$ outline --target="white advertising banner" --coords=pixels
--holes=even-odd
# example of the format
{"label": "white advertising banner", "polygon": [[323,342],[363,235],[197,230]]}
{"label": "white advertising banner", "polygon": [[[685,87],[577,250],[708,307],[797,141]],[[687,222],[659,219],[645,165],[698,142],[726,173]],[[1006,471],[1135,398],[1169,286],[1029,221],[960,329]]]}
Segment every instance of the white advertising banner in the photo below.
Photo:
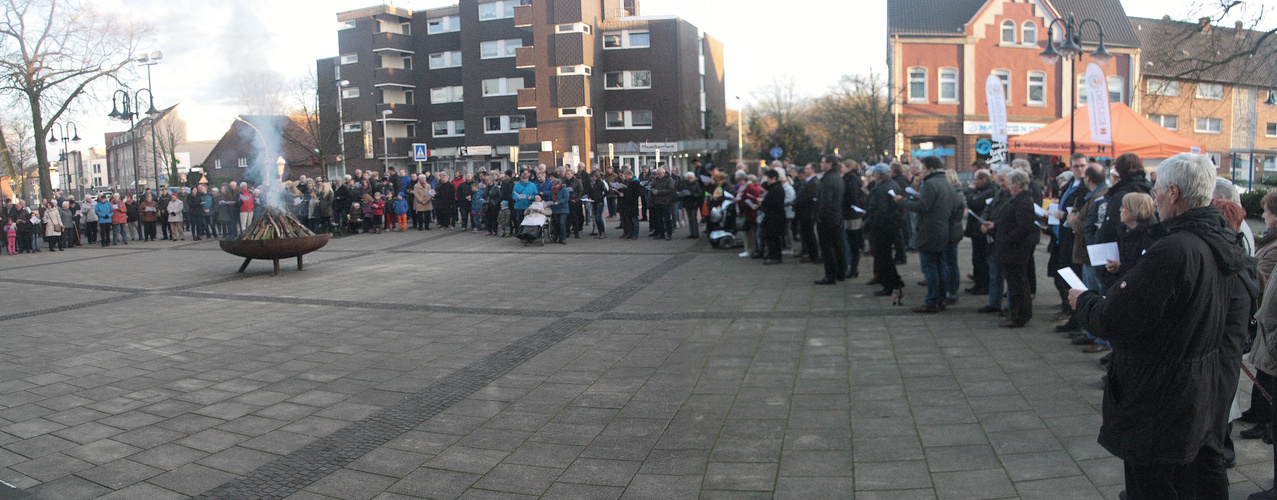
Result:
{"label": "white advertising banner", "polygon": [[991,127],[990,134],[993,142],[1006,143],[1008,139],[1007,128],[1007,113],[1003,83],[1001,79],[991,73],[986,80],[986,93],[987,109]]}
{"label": "white advertising banner", "polygon": [[1092,142],[1112,146],[1112,126],[1110,114],[1108,89],[1106,79],[1100,67],[1094,63],[1089,63],[1087,69],[1085,79],[1087,83],[1087,87],[1091,137]]}

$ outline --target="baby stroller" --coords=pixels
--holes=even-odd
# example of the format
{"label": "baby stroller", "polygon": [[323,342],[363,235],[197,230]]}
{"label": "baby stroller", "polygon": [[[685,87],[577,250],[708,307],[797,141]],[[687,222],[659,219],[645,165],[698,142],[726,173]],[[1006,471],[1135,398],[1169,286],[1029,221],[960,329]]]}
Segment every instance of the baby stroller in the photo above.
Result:
{"label": "baby stroller", "polygon": [[711,208],[707,224],[707,230],[709,234],[709,241],[714,248],[721,249],[732,249],[744,244],[738,234],[738,208],[732,199],[726,199],[719,207]]}

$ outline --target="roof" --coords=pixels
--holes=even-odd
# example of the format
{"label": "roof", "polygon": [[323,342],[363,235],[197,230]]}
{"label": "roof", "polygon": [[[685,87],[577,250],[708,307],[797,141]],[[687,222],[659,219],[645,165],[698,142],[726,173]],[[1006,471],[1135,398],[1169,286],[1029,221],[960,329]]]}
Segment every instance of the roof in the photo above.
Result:
{"label": "roof", "polygon": [[[888,0],[889,35],[963,36],[966,24],[972,20],[989,0]],[[1105,41],[1107,45],[1126,47],[1138,47],[1139,41],[1127,20],[1126,14],[1119,0],[1045,0],[1059,12],[1061,17],[1067,18],[1068,13],[1072,12],[1078,20],[1092,18],[1099,21],[1105,32]],[[1087,27],[1082,37],[1084,42],[1097,43],[1098,37],[1093,27]]]}
{"label": "roof", "polygon": [[988,0],[888,0],[888,16],[889,34],[898,35],[964,36],[964,27]]}
{"label": "roof", "polygon": [[1231,56],[1254,48],[1256,42],[1263,33],[1231,27],[1212,26],[1204,33],[1199,24],[1163,19],[1133,18],[1129,20],[1145,48],[1143,52],[1141,73],[1148,76],[1250,85],[1267,88],[1277,83],[1277,37],[1270,36],[1253,56],[1243,56],[1227,60]]}

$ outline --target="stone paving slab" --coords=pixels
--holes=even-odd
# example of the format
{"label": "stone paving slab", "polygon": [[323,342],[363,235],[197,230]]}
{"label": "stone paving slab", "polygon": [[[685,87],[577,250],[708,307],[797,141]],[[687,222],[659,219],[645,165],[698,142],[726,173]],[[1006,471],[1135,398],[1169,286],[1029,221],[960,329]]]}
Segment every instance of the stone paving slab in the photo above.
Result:
{"label": "stone paving slab", "polygon": [[[694,241],[575,240],[538,248],[453,230],[340,238],[307,258],[307,270],[272,278],[266,263],[235,276],[238,259],[216,251],[216,242],[150,243],[0,259],[0,283],[20,292],[0,294],[0,479],[42,498],[829,498],[1116,498],[1121,486],[1120,462],[1097,445],[1100,366],[1049,329],[1054,300],[1039,299],[1031,328],[1009,331],[995,328],[996,318],[971,313],[984,302],[968,296],[944,315],[915,316],[859,283],[816,288],[819,266],[793,263],[768,267]],[[1236,499],[1270,482],[1271,447],[1238,439],[1238,467],[1229,472]],[[900,267],[910,285],[919,279],[916,263]],[[911,285],[905,298],[915,301],[922,289]]]}

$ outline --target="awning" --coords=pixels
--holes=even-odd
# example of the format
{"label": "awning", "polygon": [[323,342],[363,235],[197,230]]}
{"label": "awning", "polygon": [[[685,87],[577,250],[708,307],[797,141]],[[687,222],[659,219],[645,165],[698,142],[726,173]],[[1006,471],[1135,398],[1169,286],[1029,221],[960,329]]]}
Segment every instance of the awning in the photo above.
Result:
{"label": "awning", "polygon": [[[1171,131],[1135,113],[1123,103],[1109,103],[1113,134],[1113,144],[1109,146],[1091,141],[1089,106],[1084,106],[1076,110],[1074,126],[1074,143],[1076,152],[1092,156],[1114,157],[1126,153],[1133,153],[1143,158],[1167,158],[1176,154],[1188,152],[1203,153],[1204,144]],[[1008,148],[1011,153],[1023,153],[1067,157],[1070,153],[1069,128],[1070,119],[1066,116],[1036,131],[1009,138]]]}

